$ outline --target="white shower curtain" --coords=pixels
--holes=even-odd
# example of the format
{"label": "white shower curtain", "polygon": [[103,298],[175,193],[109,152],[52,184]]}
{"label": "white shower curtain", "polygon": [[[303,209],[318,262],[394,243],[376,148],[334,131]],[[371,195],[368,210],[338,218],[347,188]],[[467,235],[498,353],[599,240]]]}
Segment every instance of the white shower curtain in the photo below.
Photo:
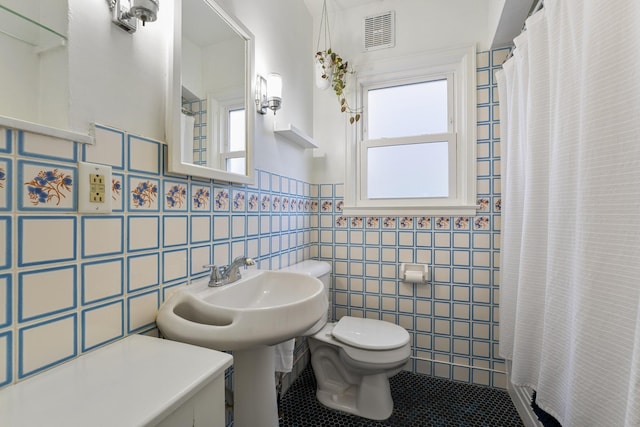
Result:
{"label": "white shower curtain", "polygon": [[517,38],[514,53],[497,75],[500,100],[503,199],[501,260],[500,355],[512,361],[511,381],[517,385],[527,385],[537,390],[537,403],[567,427],[640,427],[640,0],[545,0],[543,9],[527,20],[526,31]]}

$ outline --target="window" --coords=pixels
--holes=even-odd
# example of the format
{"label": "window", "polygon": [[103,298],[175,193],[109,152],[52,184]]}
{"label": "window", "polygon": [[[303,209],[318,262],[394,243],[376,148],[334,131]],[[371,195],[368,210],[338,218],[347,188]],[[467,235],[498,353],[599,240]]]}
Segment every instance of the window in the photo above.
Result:
{"label": "window", "polygon": [[347,153],[347,174],[344,213],[348,215],[396,215],[400,214],[449,215],[461,214],[474,215],[476,199],[475,144],[475,49],[467,48],[414,57],[397,64],[408,71],[379,67],[380,71],[360,75],[357,83],[359,103],[363,108],[363,120]]}
{"label": "window", "polygon": [[246,112],[244,108],[243,100],[235,99],[216,99],[211,95],[208,100],[211,120],[208,130],[213,145],[210,162],[215,168],[242,175],[247,174],[246,143]]}
{"label": "window", "polygon": [[227,137],[225,140],[224,148],[221,155],[227,171],[244,175],[246,172],[246,164],[245,137],[246,133],[245,118],[245,111],[243,107],[239,109],[229,109],[227,112]]}

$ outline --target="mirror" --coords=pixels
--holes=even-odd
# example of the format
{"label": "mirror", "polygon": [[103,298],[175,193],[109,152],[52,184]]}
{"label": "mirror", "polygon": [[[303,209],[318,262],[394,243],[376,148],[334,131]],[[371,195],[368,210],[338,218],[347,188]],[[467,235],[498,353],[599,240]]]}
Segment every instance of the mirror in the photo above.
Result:
{"label": "mirror", "polygon": [[169,80],[166,131],[169,148],[168,168],[171,172],[238,183],[253,183],[253,133],[255,110],[252,106],[251,87],[253,72],[253,35],[234,17],[213,0],[175,0],[174,7],[173,49],[169,56]]}

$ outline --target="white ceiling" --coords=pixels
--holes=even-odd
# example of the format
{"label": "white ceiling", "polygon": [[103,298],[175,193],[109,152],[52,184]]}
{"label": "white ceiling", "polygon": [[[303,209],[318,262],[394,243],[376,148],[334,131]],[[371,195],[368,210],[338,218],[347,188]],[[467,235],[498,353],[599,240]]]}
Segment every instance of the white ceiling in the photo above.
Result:
{"label": "white ceiling", "polygon": [[[512,44],[512,40],[521,32],[524,21],[533,5],[537,0],[477,0],[480,1],[486,1],[491,14],[495,14],[494,21],[497,25],[493,26],[492,30],[495,30],[492,43],[492,47],[497,47],[508,46]],[[329,11],[344,10],[352,8],[364,6],[368,4],[380,3],[384,1],[390,2],[403,0],[327,0],[327,7]],[[303,0],[306,6],[312,16],[317,18],[321,14],[323,5],[323,0]]]}
{"label": "white ceiling", "polygon": [[[342,10],[365,5],[371,3],[380,3],[384,0],[327,0],[327,8],[331,10],[336,10],[334,9]],[[304,0],[306,6],[312,16],[318,16],[321,14],[323,5],[323,0]]]}

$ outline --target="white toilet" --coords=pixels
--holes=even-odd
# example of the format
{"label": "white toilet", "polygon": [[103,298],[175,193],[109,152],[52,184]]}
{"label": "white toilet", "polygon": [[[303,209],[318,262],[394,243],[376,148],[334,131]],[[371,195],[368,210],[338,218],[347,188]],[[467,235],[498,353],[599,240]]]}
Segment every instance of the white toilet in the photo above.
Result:
{"label": "white toilet", "polygon": [[[307,333],[311,356],[311,361],[317,383],[316,395],[319,401],[327,407],[375,420],[387,419],[392,413],[393,405],[388,378],[398,373],[410,357],[410,336],[405,329],[397,325],[384,321],[344,316],[336,323],[328,323],[326,318],[312,327]],[[323,282],[329,297],[330,277],[330,264],[321,261],[307,260],[284,269],[314,275]]]}

